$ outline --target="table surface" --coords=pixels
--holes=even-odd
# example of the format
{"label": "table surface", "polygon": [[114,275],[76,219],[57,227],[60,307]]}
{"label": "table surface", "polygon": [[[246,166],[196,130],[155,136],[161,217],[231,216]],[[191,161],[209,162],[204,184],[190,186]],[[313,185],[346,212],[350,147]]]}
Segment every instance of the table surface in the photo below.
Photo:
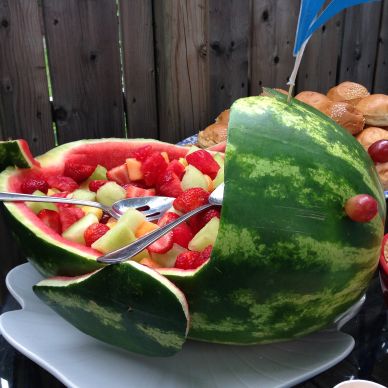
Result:
{"label": "table surface", "polygon": [[[342,330],[355,338],[355,346],[351,354],[344,360],[325,372],[297,386],[298,388],[327,387],[332,387],[339,382],[353,378],[365,379],[377,382],[384,385],[388,385],[388,331],[387,308],[384,301],[377,272],[368,289],[366,296],[366,301],[359,314],[347,323]],[[63,387],[61,383],[43,369],[13,348],[0,335],[0,374],[1,382],[7,381],[9,387],[38,388],[48,387],[52,388]],[[1,313],[7,311],[20,308],[18,304],[9,294],[5,303],[1,308]],[[1,383],[1,387],[6,386]]]}

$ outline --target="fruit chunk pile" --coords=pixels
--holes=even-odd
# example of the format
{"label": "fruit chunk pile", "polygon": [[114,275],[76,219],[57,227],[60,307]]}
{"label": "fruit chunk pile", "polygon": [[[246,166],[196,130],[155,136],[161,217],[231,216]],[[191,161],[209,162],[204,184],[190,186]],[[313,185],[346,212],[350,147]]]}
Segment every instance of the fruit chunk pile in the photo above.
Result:
{"label": "fruit chunk pile", "polygon": [[[175,197],[172,208],[156,222],[149,222],[142,213],[134,209],[130,209],[118,220],[110,217],[100,209],[94,207],[36,202],[26,204],[47,227],[69,241],[89,247],[103,254],[113,251],[127,245],[148,233],[176,219],[181,215],[207,203],[210,194],[224,179],[224,164],[223,155],[219,153],[213,154],[194,146],[190,148],[184,158],[170,160],[167,152],[155,152],[150,144],[136,150],[132,158],[127,158],[125,162],[108,170],[102,165],[89,165],[84,162],[69,160],[64,163],[63,175],[54,175],[44,172],[28,175],[20,185],[20,191],[27,194],[44,195],[95,201],[108,206],[119,200],[126,198],[159,195]],[[134,257],[136,261],[153,268],[163,268],[196,269],[208,260],[218,232],[220,213],[220,208],[212,207],[181,224]]]}

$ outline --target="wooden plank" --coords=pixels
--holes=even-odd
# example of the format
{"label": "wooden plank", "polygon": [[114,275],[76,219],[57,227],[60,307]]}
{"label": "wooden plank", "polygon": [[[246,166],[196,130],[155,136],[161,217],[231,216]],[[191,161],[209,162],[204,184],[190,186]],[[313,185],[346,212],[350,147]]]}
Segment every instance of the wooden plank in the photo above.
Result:
{"label": "wooden plank", "polygon": [[188,2],[171,0],[154,1],[156,50],[158,54],[157,60],[158,66],[158,79],[157,83],[160,138],[166,141],[175,142],[195,133],[207,125],[209,121],[208,106],[208,97],[206,35],[206,23],[207,15],[206,0],[193,0]]}
{"label": "wooden plank", "polygon": [[388,1],[386,0],[384,2],[381,18],[381,28],[379,36],[378,53],[377,57],[375,73],[374,82],[374,93],[381,93],[388,94],[388,84],[387,80],[388,68]]}
{"label": "wooden plank", "polygon": [[28,141],[34,154],[38,154],[54,146],[54,137],[52,128],[51,111],[48,95],[48,87],[44,59],[43,42],[40,28],[38,6],[36,1],[15,0],[0,0],[0,131],[0,135],[3,140],[10,138],[23,138]]}
{"label": "wooden plank", "polygon": [[344,12],[336,16],[320,29],[316,31],[308,43],[301,64],[298,75],[296,92],[307,90],[320,92],[326,94],[327,91],[336,84],[337,74],[337,70],[341,48],[343,29]]}
{"label": "wooden plank", "polygon": [[370,90],[373,85],[373,77],[376,59],[381,10],[382,2],[371,2],[373,3],[364,4],[347,9],[345,18],[343,42],[341,57],[341,62],[338,82],[347,81],[359,82]]}
{"label": "wooden plank", "polygon": [[119,137],[124,136],[123,109],[119,44],[119,33],[116,0],[101,0],[97,2],[93,0],[43,0],[43,9],[54,100],[54,115],[58,132],[58,142],[62,143],[82,138],[94,138],[114,136]]}
{"label": "wooden plank", "polygon": [[260,93],[263,86],[270,87],[274,87],[286,89],[288,78],[291,73],[294,61],[292,54],[299,11],[300,0],[253,0],[252,19],[251,60],[251,84],[249,94],[256,95]]}
{"label": "wooden plank", "polygon": [[248,94],[248,62],[249,56],[248,52],[251,12],[251,0],[209,0],[208,23],[209,57],[209,104],[211,119],[213,120],[220,112],[229,107],[235,100]]}
{"label": "wooden plank", "polygon": [[125,87],[127,120],[128,124],[127,130],[129,137],[158,138],[158,130],[156,100],[156,88],[154,54],[153,28],[152,11],[152,0],[120,0],[120,21],[122,36],[122,43]]}

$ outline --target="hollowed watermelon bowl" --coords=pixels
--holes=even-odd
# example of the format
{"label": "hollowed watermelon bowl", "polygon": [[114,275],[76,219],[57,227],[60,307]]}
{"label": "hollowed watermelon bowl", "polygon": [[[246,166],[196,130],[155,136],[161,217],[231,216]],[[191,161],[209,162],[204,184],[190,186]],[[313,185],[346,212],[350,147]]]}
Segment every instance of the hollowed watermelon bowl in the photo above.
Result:
{"label": "hollowed watermelon bowl", "polygon": [[[386,212],[384,196],[372,161],[354,138],[332,121],[312,108],[295,100],[289,105],[283,95],[270,92],[270,96],[244,98],[235,102],[231,110],[225,159],[225,191],[218,233],[209,260],[196,269],[150,268],[134,261],[112,266],[103,267],[94,260],[98,254],[92,249],[66,241],[46,228],[23,204],[6,204],[13,228],[31,262],[43,275],[52,277],[34,286],[35,293],[62,316],[82,331],[99,339],[134,352],[157,356],[172,355],[180,349],[187,338],[210,342],[247,345],[289,340],[325,328],[360,299],[377,268]],[[120,164],[141,146],[150,145],[153,150],[167,153],[169,160],[185,158],[188,148],[150,140],[103,139],[74,142],[56,148],[30,162],[30,166],[47,175],[62,174],[65,161],[79,158],[111,168]],[[368,221],[356,222],[343,209],[348,200],[360,194],[367,195],[375,201],[377,214]],[[24,157],[14,158],[13,164],[22,168],[8,167],[0,176],[0,191],[20,191],[20,178],[31,173]],[[7,150],[9,143],[3,143],[3,160],[9,161]]]}

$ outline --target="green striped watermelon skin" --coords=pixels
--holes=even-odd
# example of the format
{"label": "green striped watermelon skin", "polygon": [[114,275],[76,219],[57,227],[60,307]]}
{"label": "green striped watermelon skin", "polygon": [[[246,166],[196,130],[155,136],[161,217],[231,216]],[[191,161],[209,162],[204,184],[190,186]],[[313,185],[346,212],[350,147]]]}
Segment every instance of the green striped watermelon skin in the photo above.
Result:
{"label": "green striped watermelon skin", "polygon": [[134,262],[129,262],[122,265],[112,265],[88,275],[70,279],[52,278],[41,282],[33,287],[34,293],[59,314],[83,332],[112,345],[134,352],[150,356],[171,356],[181,349],[186,339],[188,328],[188,313],[187,304],[183,294],[171,283],[167,279],[146,267]]}
{"label": "green striped watermelon skin", "polygon": [[28,145],[25,140],[11,140],[9,141],[0,141],[0,171],[4,170],[7,166],[15,166],[21,168],[28,168],[39,164],[32,156],[29,149]]}
{"label": "green striped watermelon skin", "polygon": [[[191,312],[190,338],[213,342],[250,344],[287,340],[324,328],[361,297],[377,266],[385,214],[385,203],[382,190],[372,162],[355,139],[332,121],[306,105],[293,100],[290,106],[282,96],[270,97],[252,97],[239,100],[232,106],[229,127],[225,172],[225,190],[220,229],[210,262],[192,277],[167,275],[186,294]],[[370,223],[355,223],[345,216],[343,206],[347,199],[359,193],[370,194],[379,201],[379,214]]]}

